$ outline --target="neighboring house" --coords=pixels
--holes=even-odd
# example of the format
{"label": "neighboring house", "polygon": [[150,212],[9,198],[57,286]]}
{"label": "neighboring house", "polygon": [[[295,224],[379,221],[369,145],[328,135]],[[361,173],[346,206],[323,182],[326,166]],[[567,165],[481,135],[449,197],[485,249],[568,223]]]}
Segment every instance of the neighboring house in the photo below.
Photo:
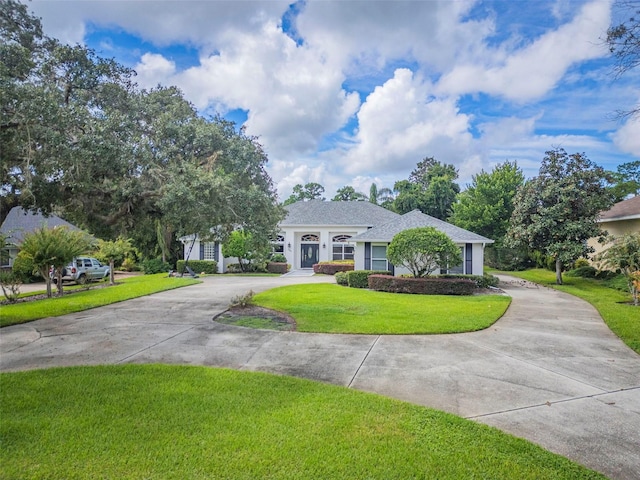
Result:
{"label": "neighboring house", "polygon": [[[342,202],[312,200],[299,202],[286,206],[287,216],[279,225],[279,235],[273,243],[274,251],[285,255],[293,270],[312,268],[313,264],[323,261],[338,260],[355,260],[355,269],[393,270],[397,273],[405,273],[391,266],[386,259],[386,248],[396,233],[409,228],[432,226],[447,234],[461,249],[464,261],[461,266],[450,266],[447,271],[482,275],[484,246],[494,241],[416,211],[400,215],[369,202],[362,201]],[[237,263],[237,259],[222,258],[220,244],[216,242],[201,242],[197,237],[190,236],[182,238],[186,260],[206,259],[218,261],[218,271],[223,274],[230,263]]]}
{"label": "neighboring house", "polygon": [[25,234],[28,234],[45,225],[52,228],[58,226],[65,226],[72,230],[80,230],[80,229],[57,216],[53,215],[46,217],[39,212],[33,212],[26,210],[21,207],[14,207],[10,211],[2,224],[0,228],[0,233],[7,236],[7,240],[8,248],[3,249],[0,253],[0,267],[4,268],[8,268],[12,267]]}
{"label": "neighboring house", "polygon": [[[615,236],[621,236],[627,233],[640,232],[640,196],[636,196],[631,198],[617,203],[608,211],[602,212],[598,221],[602,229],[608,232],[608,234]],[[589,246],[595,248],[596,254],[604,250],[608,246],[599,243],[597,239],[593,238],[588,241]]]}

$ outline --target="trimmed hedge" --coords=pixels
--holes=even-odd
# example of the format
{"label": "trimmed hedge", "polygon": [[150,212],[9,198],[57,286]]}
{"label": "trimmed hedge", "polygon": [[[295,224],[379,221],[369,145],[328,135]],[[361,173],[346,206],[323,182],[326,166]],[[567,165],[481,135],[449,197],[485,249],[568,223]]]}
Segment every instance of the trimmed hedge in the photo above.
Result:
{"label": "trimmed hedge", "polygon": [[268,273],[276,273],[283,274],[287,273],[288,269],[288,264],[285,262],[268,262],[266,267]]}
{"label": "trimmed hedge", "polygon": [[482,276],[476,275],[449,274],[445,274],[436,276],[435,278],[456,279],[467,279],[471,280],[475,282],[478,288],[497,287],[499,283],[499,279],[492,275],[486,273]]}
{"label": "trimmed hedge", "polygon": [[313,265],[313,269],[314,273],[325,274],[330,275],[334,275],[339,272],[345,272],[354,270],[354,263],[320,262]]}
{"label": "trimmed hedge", "polygon": [[373,290],[394,293],[421,294],[434,295],[472,295],[477,287],[473,280],[461,278],[443,278],[431,277],[413,278],[397,277],[389,275],[383,275],[376,274],[368,276],[368,287]]}
{"label": "trimmed hedge", "polygon": [[344,286],[348,286],[348,277],[347,272],[337,272],[335,275],[336,284]]}
{"label": "trimmed hedge", "polygon": [[[218,263],[214,260],[188,260],[188,266],[196,273],[214,274],[217,273],[217,269]],[[181,274],[184,273],[185,267],[185,260],[177,260],[177,272]]]}
{"label": "trimmed hedge", "polygon": [[389,275],[392,273],[388,271],[359,270],[357,271],[351,271],[347,272],[347,282],[349,287],[356,288],[369,288],[368,277],[375,274],[382,275]]}

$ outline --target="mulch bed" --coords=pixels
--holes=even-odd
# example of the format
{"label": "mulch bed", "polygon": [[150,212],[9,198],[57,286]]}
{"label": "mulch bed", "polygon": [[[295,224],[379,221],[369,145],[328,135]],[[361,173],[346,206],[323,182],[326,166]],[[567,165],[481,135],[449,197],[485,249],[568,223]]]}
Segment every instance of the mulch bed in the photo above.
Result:
{"label": "mulch bed", "polygon": [[[7,300],[0,301],[0,306],[15,304],[20,303],[25,303],[39,300],[43,300],[48,298],[45,292],[44,294],[31,295],[20,298],[13,302],[10,302]],[[63,289],[63,296],[69,295],[80,292],[108,287],[110,286],[108,282],[105,283],[88,285],[84,287],[71,290],[67,289]],[[52,285],[52,298],[59,297],[56,285]],[[115,283],[117,286],[118,282]],[[1,290],[0,293],[1,296]]]}

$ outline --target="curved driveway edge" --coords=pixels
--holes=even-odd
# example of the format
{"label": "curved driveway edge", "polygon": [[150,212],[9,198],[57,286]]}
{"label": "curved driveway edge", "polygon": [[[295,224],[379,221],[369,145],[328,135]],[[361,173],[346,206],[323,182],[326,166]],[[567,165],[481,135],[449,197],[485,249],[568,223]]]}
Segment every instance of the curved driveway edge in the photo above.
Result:
{"label": "curved driveway edge", "polygon": [[561,292],[502,276],[503,287],[514,300],[503,318],[490,328],[480,332],[453,335],[403,336],[312,334],[245,329],[212,322],[212,317],[226,309],[230,299],[251,289],[257,291],[292,283],[333,282],[332,277],[204,277],[204,283],[73,314],[0,329],[0,372],[57,366],[115,363],[165,363],[217,366],[298,376],[382,394],[467,417],[529,440],[616,479],[637,479],[640,464],[640,357],[623,344],[606,326],[596,311],[586,302]]}

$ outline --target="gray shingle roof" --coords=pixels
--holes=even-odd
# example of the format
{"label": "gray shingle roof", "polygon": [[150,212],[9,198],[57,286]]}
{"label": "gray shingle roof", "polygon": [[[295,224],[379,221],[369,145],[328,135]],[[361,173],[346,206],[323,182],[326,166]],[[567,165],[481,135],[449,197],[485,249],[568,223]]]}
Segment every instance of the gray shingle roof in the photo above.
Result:
{"label": "gray shingle roof", "polygon": [[367,241],[390,242],[396,234],[407,229],[414,228],[431,226],[444,233],[450,237],[453,242],[460,243],[494,243],[494,241],[431,216],[425,214],[418,210],[414,210],[389,222],[371,229],[359,235],[352,237],[350,241]]}
{"label": "gray shingle roof", "polygon": [[7,240],[9,244],[18,245],[21,243],[23,238],[26,233],[30,233],[45,224],[49,227],[65,226],[72,230],[80,230],[77,227],[57,216],[53,215],[46,217],[39,212],[35,213],[24,209],[21,207],[13,207],[10,211],[2,224],[0,228],[1,233],[8,236]]}
{"label": "gray shingle roof", "polygon": [[281,226],[314,225],[337,225],[370,227],[381,225],[399,217],[399,215],[372,203],[364,201],[331,201],[312,200],[308,201],[300,201],[284,207],[288,212],[287,216],[280,224]]}
{"label": "gray shingle roof", "polygon": [[621,219],[629,219],[640,218],[640,196],[636,196],[629,199],[614,204],[610,210],[603,212],[600,217],[600,220],[605,222],[609,221],[613,221]]}

